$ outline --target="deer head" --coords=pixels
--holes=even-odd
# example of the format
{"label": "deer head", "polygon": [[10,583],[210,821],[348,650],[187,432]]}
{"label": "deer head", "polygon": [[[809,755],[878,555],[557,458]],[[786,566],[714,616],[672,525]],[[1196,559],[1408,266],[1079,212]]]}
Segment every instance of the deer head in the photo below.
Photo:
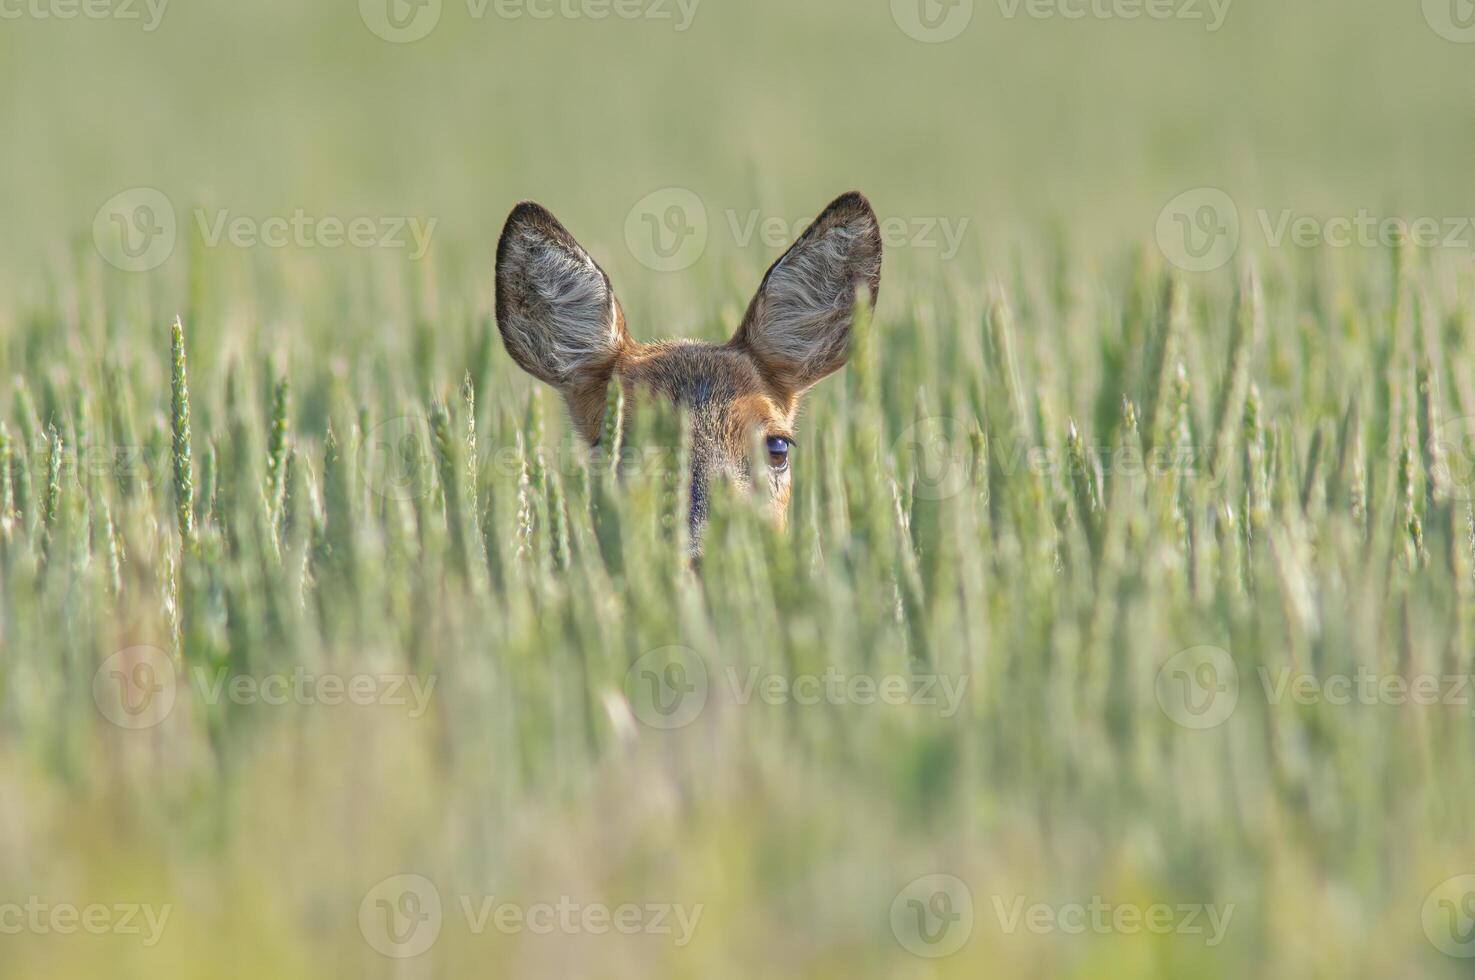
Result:
{"label": "deer head", "polygon": [[[882,255],[879,224],[867,199],[852,192],[833,201],[765,275],[736,333],[723,345],[679,339],[643,342],[633,339],[607,274],[576,240],[545,208],[527,201],[512,210],[501,236],[496,259],[496,309],[500,331],[509,354],[522,369],[562,393],[578,431],[592,446],[598,443],[609,384],[621,383],[629,406],[642,398],[657,398],[683,409],[691,427],[690,526],[696,542],[706,518],[709,484],[720,477],[749,490],[756,472],[769,480],[775,520],[783,523],[791,493],[790,460],[800,399],[809,388],[846,364],[857,294],[873,306],[878,293]],[[754,466],[753,447],[760,445],[765,457]]]}

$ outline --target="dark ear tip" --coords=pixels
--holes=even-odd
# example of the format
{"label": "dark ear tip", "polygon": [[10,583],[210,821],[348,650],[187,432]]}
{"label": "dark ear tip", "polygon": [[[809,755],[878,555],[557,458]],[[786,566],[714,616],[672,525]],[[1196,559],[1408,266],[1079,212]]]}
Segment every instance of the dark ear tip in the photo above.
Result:
{"label": "dark ear tip", "polygon": [[874,247],[879,256],[882,246],[880,224],[872,205],[865,195],[858,191],[851,191],[835,199],[825,210],[815,225],[824,227],[849,226],[862,234]]}
{"label": "dark ear tip", "polygon": [[497,265],[499,269],[506,253],[509,241],[515,233],[528,224],[537,222],[542,216],[547,214],[546,209],[532,201],[522,201],[513,208],[505,221],[499,237],[497,252]]}
{"label": "dark ear tip", "polygon": [[510,233],[529,225],[540,226],[545,229],[561,228],[557,221],[549,211],[538,203],[529,200],[520,202],[513,208],[504,224],[501,240],[504,244]]}
{"label": "dark ear tip", "polygon": [[536,202],[529,200],[525,200],[518,203],[511,211],[506,222],[507,225],[515,225],[529,221],[544,220],[552,218],[551,212]]}
{"label": "dark ear tip", "polygon": [[516,234],[526,229],[534,230],[546,238],[576,248],[578,243],[550,211],[538,203],[529,200],[518,203],[509,214],[498,241],[496,264],[500,271],[510,243]]}
{"label": "dark ear tip", "polygon": [[835,199],[826,210],[826,212],[847,219],[869,217],[873,223],[877,221],[874,209],[865,195],[858,191],[851,191]]}

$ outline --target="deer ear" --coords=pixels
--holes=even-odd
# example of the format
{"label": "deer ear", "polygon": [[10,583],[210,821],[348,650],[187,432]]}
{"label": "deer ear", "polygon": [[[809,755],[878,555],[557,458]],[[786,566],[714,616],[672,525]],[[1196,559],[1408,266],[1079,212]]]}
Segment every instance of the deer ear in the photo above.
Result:
{"label": "deer ear", "polygon": [[561,390],[572,399],[572,391],[597,383],[601,393],[629,339],[621,309],[606,274],[565,228],[544,208],[530,201],[518,205],[508,217],[499,242],[496,261],[496,309],[499,328],[509,354],[522,369]]}
{"label": "deer ear", "polygon": [[749,351],[772,380],[797,394],[843,366],[847,359],[854,308],[858,290],[874,305],[878,294],[882,257],[879,223],[871,206],[864,196],[854,191],[835,200],[768,271],[732,343]]}

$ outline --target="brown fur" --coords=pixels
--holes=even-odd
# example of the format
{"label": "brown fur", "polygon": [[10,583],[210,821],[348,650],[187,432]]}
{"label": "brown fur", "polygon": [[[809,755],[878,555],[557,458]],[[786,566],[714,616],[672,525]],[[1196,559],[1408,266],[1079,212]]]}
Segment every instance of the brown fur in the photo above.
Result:
{"label": "brown fur", "polygon": [[[717,477],[749,489],[754,468],[748,463],[755,436],[793,438],[800,395],[817,381],[841,367],[848,357],[850,325],[857,290],[874,304],[879,286],[881,245],[875,214],[863,196],[854,192],[837,199],[769,270],[734,337],[723,345],[680,340],[641,343],[632,339],[607,276],[550,213],[536,204],[522,203],[509,215],[497,256],[497,309],[499,326],[510,354],[523,369],[558,388],[565,397],[575,427],[591,445],[599,439],[609,383],[617,377],[630,404],[651,396],[683,409],[692,424],[691,524],[695,536],[705,519],[707,487]],[[791,494],[790,469],[767,466],[775,518],[783,524]],[[605,325],[591,330],[590,311],[608,307]]]}

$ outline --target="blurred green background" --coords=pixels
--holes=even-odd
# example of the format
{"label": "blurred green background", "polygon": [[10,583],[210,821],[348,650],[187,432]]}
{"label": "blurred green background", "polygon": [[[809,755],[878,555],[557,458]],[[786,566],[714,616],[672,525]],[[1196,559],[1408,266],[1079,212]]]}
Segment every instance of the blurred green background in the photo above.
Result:
{"label": "blurred green background", "polygon": [[[944,44],[914,40],[886,0],[700,0],[687,23],[675,0],[636,5],[669,17],[531,17],[554,0],[537,0],[517,18],[445,0],[427,37],[393,44],[374,34],[353,2],[174,0],[157,19],[137,0],[138,19],[0,19],[0,213],[5,216],[3,279],[12,288],[89,227],[103,201],[134,185],[160,188],[181,211],[200,203],[246,214],[421,215],[437,219],[436,248],[484,259],[511,204],[526,197],[545,202],[615,270],[638,274],[620,247],[623,222],[634,203],[659,187],[689,187],[710,207],[802,218],[844,189],[865,189],[883,215],[968,218],[971,238],[1006,244],[1064,227],[1085,246],[1148,239],[1162,203],[1191,186],[1221,186],[1244,206],[1342,213],[1360,207],[1445,215],[1475,211],[1469,180],[1474,47],[1440,37],[1418,5],[1359,0],[1232,0],[1217,32],[1200,19],[1037,18],[1010,0],[977,0],[965,30]],[[1186,13],[1212,17],[1207,0],[1179,0]],[[10,0],[12,12],[55,0]]]}

